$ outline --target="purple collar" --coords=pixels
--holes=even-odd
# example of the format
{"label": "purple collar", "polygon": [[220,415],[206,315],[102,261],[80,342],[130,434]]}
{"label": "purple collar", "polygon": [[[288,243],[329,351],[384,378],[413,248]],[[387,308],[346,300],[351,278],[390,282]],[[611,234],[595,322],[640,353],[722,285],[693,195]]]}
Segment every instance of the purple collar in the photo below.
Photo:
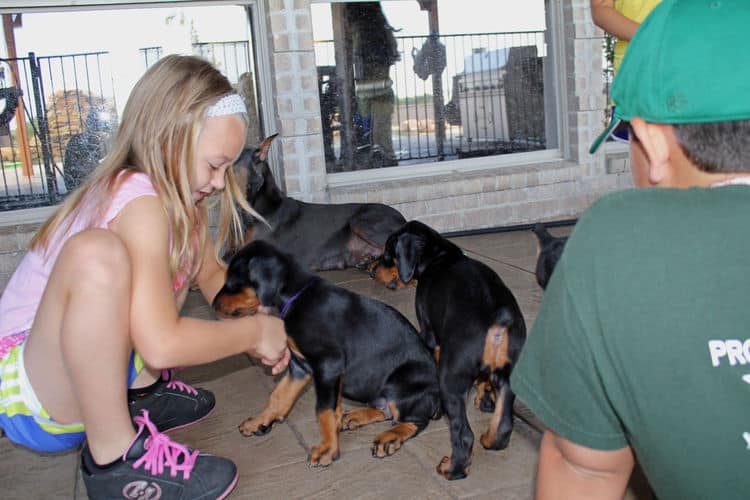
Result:
{"label": "purple collar", "polygon": [[278,316],[283,320],[289,308],[299,296],[318,279],[312,279],[303,287],[288,300],[284,304]]}

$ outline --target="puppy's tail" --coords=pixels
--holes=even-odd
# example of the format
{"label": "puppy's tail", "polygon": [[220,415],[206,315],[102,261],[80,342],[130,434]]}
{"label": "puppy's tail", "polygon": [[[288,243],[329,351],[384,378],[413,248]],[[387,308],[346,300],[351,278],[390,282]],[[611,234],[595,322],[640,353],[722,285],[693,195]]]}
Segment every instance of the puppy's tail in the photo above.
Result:
{"label": "puppy's tail", "polygon": [[515,362],[519,355],[526,338],[526,327],[524,319],[520,312],[510,307],[503,306],[497,311],[495,321],[490,329],[489,333],[496,333],[501,332],[506,336],[502,340],[506,341],[505,350],[507,358],[512,366]]}

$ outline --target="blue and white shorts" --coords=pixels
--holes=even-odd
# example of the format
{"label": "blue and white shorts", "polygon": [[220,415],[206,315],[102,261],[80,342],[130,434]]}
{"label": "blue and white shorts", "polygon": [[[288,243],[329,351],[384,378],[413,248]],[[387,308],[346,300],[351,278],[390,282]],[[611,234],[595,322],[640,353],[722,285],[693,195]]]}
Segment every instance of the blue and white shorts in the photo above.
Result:
{"label": "blue and white shorts", "polygon": [[[29,331],[24,332],[0,338],[0,426],[11,441],[15,443],[39,452],[58,452],[74,448],[81,444],[85,438],[83,423],[61,424],[54,421],[40,403],[30,383],[24,366],[23,351]],[[141,358],[132,352],[129,365],[128,386],[132,383],[143,365]]]}

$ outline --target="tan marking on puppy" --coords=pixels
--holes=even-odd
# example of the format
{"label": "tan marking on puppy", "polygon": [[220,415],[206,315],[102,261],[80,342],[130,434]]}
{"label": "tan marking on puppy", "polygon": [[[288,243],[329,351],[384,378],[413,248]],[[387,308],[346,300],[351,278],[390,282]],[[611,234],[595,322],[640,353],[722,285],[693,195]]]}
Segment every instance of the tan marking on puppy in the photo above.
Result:
{"label": "tan marking on puppy", "polygon": [[404,442],[415,435],[419,428],[413,423],[400,422],[377,436],[374,440],[371,449],[373,456],[380,458],[392,455],[401,447]]}
{"label": "tan marking on puppy", "polygon": [[335,460],[339,458],[340,454],[338,438],[339,426],[338,421],[341,419],[335,414],[341,410],[333,410],[327,409],[318,413],[318,419],[321,435],[321,443],[312,448],[308,460],[309,465],[314,466],[328,466]]}
{"label": "tan marking on puppy", "polygon": [[505,393],[508,389],[507,386],[502,386],[501,392],[496,401],[495,409],[489,423],[487,431],[481,435],[480,442],[485,449],[494,449],[497,438],[497,431],[503,414],[504,398]]}
{"label": "tan marking on puppy", "polygon": [[394,267],[385,267],[376,261],[370,265],[371,276],[378,282],[387,286],[395,282],[403,284],[398,277],[398,270]]}
{"label": "tan marking on puppy", "polygon": [[489,391],[490,395],[490,399],[494,402],[496,401],[496,396],[493,388],[490,382],[488,374],[484,373],[478,377],[475,385],[476,389],[476,394],[474,400],[474,405],[476,409],[480,409],[482,400],[483,400],[485,394]]}
{"label": "tan marking on puppy", "polygon": [[264,409],[259,416],[249,418],[242,422],[239,427],[240,432],[246,436],[258,434],[263,434],[272,428],[275,423],[284,421],[291,409],[298,396],[311,379],[309,375],[302,379],[294,379],[287,373],[279,382],[272,392],[267,401]]}
{"label": "tan marking on puppy", "polygon": [[355,408],[344,413],[341,423],[341,429],[343,430],[352,431],[361,427],[379,422],[384,422],[388,420],[382,410],[378,410],[377,408],[367,407],[363,408]]}
{"label": "tan marking on puppy", "polygon": [[291,352],[294,353],[297,357],[301,359],[305,359],[304,354],[303,356],[297,345],[291,337],[287,337],[287,345]]}
{"label": "tan marking on puppy", "polygon": [[439,345],[434,348],[433,355],[435,362],[438,363],[440,358],[440,347]]}
{"label": "tan marking on puppy", "polygon": [[499,325],[492,325],[488,330],[485,343],[482,360],[482,365],[488,367],[492,370],[503,367],[510,362],[508,354],[508,329]]}
{"label": "tan marking on puppy", "polygon": [[255,314],[260,306],[260,301],[254,289],[246,288],[239,293],[231,295],[225,294],[219,296],[216,302],[215,309],[218,317],[223,318],[228,318],[240,316],[246,316]]}
{"label": "tan marking on puppy", "polygon": [[[436,469],[438,474],[442,475],[445,478],[450,480],[451,476],[452,464],[450,456],[444,456],[439,464]],[[469,473],[469,467],[471,464],[471,455],[466,465],[465,471],[468,476]]]}
{"label": "tan marking on puppy", "polygon": [[399,412],[397,407],[394,402],[388,402],[387,405],[393,420],[398,421],[400,417],[400,412]]}
{"label": "tan marking on puppy", "polygon": [[342,425],[342,430],[353,430],[369,424],[380,422],[387,420],[384,412],[376,408],[370,407],[363,407],[350,410],[343,414]]}
{"label": "tan marking on puppy", "polygon": [[399,277],[397,268],[395,265],[392,267],[385,267],[381,262],[376,260],[367,267],[371,277],[388,288],[391,289],[400,289],[417,284],[417,280],[412,278],[408,283],[404,283]]}

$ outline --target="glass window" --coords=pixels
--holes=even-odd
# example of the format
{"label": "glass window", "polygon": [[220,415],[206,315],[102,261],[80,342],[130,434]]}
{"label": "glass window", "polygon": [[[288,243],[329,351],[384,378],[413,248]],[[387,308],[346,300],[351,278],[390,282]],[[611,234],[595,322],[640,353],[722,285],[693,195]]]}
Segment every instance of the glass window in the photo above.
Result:
{"label": "glass window", "polygon": [[149,66],[165,55],[172,53],[195,54],[209,59],[228,77],[245,99],[251,114],[248,144],[259,143],[261,132],[250,10],[252,5],[229,5],[199,6],[178,5],[154,8],[119,8],[85,11],[39,12],[3,16],[7,33],[13,34],[5,51],[0,53],[0,90],[22,95],[6,126],[0,128],[0,210],[55,204],[81,182],[107,152],[108,144],[133,85]]}
{"label": "glass window", "polygon": [[530,151],[557,147],[553,93],[545,97],[545,83],[552,73],[547,66],[544,0],[517,0],[505,2],[488,2],[484,0],[423,0],[312,4],[312,11],[326,166],[328,173]]}

